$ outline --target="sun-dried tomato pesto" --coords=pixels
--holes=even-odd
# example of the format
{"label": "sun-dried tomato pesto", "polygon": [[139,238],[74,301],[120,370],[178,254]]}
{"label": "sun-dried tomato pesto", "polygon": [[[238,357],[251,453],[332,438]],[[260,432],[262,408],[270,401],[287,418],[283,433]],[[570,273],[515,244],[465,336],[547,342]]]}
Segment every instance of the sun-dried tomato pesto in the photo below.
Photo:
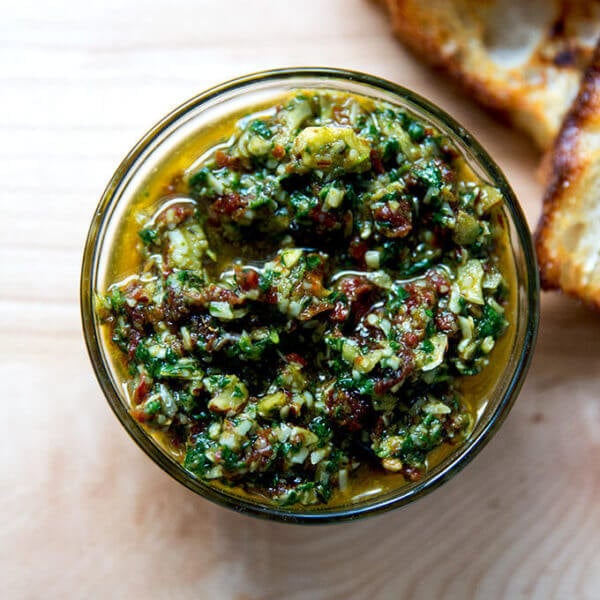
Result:
{"label": "sun-dried tomato pesto", "polygon": [[413,482],[426,472],[432,452],[461,443],[470,432],[478,416],[463,394],[463,382],[487,367],[496,342],[508,326],[510,280],[500,257],[506,244],[500,191],[476,178],[452,142],[430,125],[394,106],[351,95],[322,91],[303,91],[288,96],[278,105],[239,120],[229,141],[218,140],[206,159],[166,181],[155,214],[139,213],[139,247],[120,250],[139,254],[136,270],[97,299],[97,310],[129,370],[128,387],[133,418],[160,433],[164,444],[181,455],[184,467],[202,479],[242,488],[283,505],[327,503],[337,489],[351,495],[357,474],[396,473]]}

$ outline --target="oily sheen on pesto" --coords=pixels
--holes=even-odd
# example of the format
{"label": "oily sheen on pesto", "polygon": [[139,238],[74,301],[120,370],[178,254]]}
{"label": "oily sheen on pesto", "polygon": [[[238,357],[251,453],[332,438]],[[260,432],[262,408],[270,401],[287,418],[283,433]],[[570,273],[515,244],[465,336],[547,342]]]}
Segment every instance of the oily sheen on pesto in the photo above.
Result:
{"label": "oily sheen on pesto", "polygon": [[469,435],[477,415],[460,390],[465,379],[487,369],[497,340],[511,324],[506,317],[510,283],[500,258],[506,241],[500,191],[477,179],[449,139],[414,116],[391,105],[339,92],[300,90],[270,109],[238,121],[232,139],[218,145],[204,162],[168,181],[157,211],[140,225],[137,269],[97,298],[97,310],[130,374],[128,381],[132,415],[183,456],[183,466],[202,479],[241,488],[282,505],[328,503],[335,494],[351,494],[358,473],[398,473],[411,482],[423,476],[439,448],[460,444]]}

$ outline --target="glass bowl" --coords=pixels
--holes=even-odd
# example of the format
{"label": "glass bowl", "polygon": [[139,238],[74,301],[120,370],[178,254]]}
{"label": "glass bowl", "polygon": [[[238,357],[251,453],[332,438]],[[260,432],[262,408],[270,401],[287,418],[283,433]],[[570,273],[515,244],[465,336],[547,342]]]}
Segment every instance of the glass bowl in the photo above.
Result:
{"label": "glass bowl", "polygon": [[[189,100],[163,119],[148,132],[127,155],[111,179],[93,216],[84,251],[81,279],[81,310],[85,339],[94,370],[110,406],[126,430],[147,455],[169,474],[190,489],[209,500],[237,511],[275,520],[299,523],[319,523],[352,520],[405,505],[435,489],[471,461],[502,424],[516,398],[528,369],[537,333],[539,309],[539,287],[535,256],[527,223],[513,192],[497,165],[475,139],[449,115],[422,97],[398,85],[369,75],[336,69],[314,68],[297,68],[268,71],[242,77],[215,87]],[[166,454],[157,443],[129,414],[128,403],[94,309],[94,295],[102,290],[110,267],[110,250],[132,195],[165,157],[179,148],[186,139],[230,114],[258,104],[296,88],[332,89],[368,96],[406,108],[449,135],[478,175],[499,188],[506,198],[505,209],[517,279],[516,316],[512,343],[505,366],[470,437],[439,464],[430,470],[418,481],[346,505],[333,507],[283,508],[231,493],[203,482],[187,471],[173,458]]]}

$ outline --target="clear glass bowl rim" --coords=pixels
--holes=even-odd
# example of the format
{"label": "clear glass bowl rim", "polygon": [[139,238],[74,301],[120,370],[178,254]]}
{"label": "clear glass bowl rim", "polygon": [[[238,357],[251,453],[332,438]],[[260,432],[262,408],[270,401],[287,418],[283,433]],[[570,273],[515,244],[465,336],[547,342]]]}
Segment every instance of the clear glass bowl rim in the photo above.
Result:
{"label": "clear glass bowl rim", "polygon": [[[414,92],[395,83],[364,73],[342,69],[314,67],[299,67],[263,71],[236,78],[211,88],[193,97],[176,108],[149,130],[124,158],[104,190],[91,222],[84,248],[80,285],[80,306],[85,343],[98,381],[111,408],[127,432],[144,452],[166,472],[189,489],[209,500],[238,512],[277,521],[306,524],[350,521],[403,506],[431,492],[465,467],[481,450],[503,423],[519,393],[530,364],[537,336],[539,316],[539,280],[531,234],[522,210],[510,186],[497,164],[470,133],[446,112]],[[518,319],[526,318],[524,339],[517,365],[503,396],[477,436],[472,435],[443,463],[444,467],[433,469],[414,486],[400,487],[395,495],[355,506],[344,506],[324,511],[312,509],[287,509],[230,495],[199,480],[169,458],[152,442],[130,415],[115,386],[102,352],[93,305],[97,264],[99,259],[98,241],[119,186],[144,152],[157,137],[189,112],[210,100],[236,90],[265,82],[280,80],[286,82],[295,78],[311,78],[327,80],[356,82],[397,96],[399,100],[415,105],[425,116],[440,120],[469,150],[471,154],[502,191],[506,199],[506,206],[517,234],[519,248],[523,253],[526,270],[527,309],[525,315],[518,314]]]}

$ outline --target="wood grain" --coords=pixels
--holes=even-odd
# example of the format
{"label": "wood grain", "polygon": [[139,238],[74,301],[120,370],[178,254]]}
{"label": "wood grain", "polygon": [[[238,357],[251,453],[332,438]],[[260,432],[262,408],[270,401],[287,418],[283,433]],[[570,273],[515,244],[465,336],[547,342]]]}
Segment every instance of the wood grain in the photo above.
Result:
{"label": "wood grain", "polygon": [[241,600],[347,598],[474,599],[600,599],[600,319],[561,297],[544,297],[540,339],[531,371],[519,401],[502,429],[474,463],[436,493],[403,510],[354,524],[306,528],[261,522],[226,511],[193,495],[160,471],[133,444],[110,413],[92,373],[79,329],[78,278],[84,236],[97,200],[119,160],[145,130],[170,109],[203,88],[239,74],[275,66],[328,65],[368,71],[418,90],[451,112],[480,138],[506,171],[532,222],[538,217],[541,191],[532,177],[539,158],[522,138],[490,120],[459,93],[408,57],[391,36],[386,18],[374,4],[362,0],[218,2],[176,0],[141,3],[125,0],[82,3],[69,0],[3,2],[0,23],[0,384],[4,412],[0,509],[0,595],[4,598],[217,598]]}

